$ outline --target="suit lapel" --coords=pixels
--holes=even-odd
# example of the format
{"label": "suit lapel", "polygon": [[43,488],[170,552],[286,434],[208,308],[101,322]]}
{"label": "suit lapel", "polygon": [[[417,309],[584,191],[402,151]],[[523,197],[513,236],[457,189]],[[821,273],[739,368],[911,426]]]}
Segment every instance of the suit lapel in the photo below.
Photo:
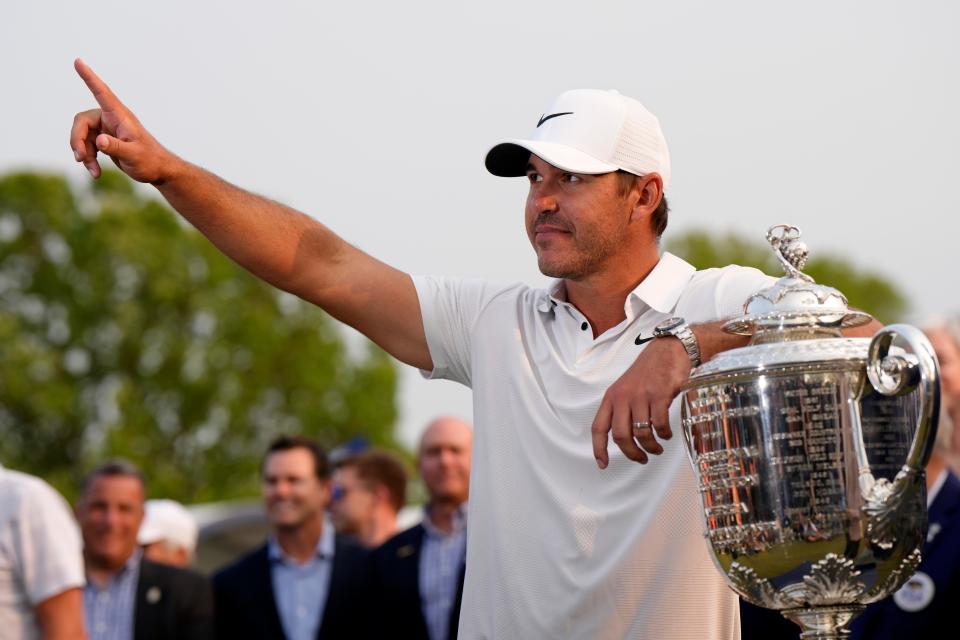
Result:
{"label": "suit lapel", "polygon": [[160,603],[164,595],[162,588],[157,582],[156,573],[152,564],[141,559],[138,572],[138,577],[134,605],[134,630],[133,637],[137,640],[148,640],[157,636],[157,631],[161,629],[161,616],[162,608]]}
{"label": "suit lapel", "polygon": [[[928,539],[933,532],[932,540],[930,539],[925,550],[925,555],[932,555],[932,551],[939,543],[941,539],[949,537],[940,534],[941,523],[950,523],[953,519],[953,515],[960,507],[960,480],[953,473],[948,471],[947,478],[935,498],[929,510],[928,517],[930,525],[928,529]],[[935,532],[930,530],[934,526],[938,528]]]}
{"label": "suit lapel", "polygon": [[341,536],[337,535],[335,538],[333,559],[324,607],[317,633],[317,638],[334,637],[330,635],[339,625],[338,620],[340,610],[350,603],[345,600],[343,586],[349,576],[350,566]]}
{"label": "suit lapel", "polygon": [[420,582],[419,576],[420,556],[422,550],[425,534],[425,530],[422,525],[417,525],[414,531],[414,536],[410,545],[399,546],[397,550],[398,559],[404,560],[401,564],[402,578],[405,584],[410,585],[410,592],[412,596],[412,601],[420,612],[422,617]]}
{"label": "suit lapel", "polygon": [[285,635],[276,602],[273,584],[271,566],[267,545],[264,545],[259,551],[256,558],[255,567],[256,577],[249,586],[251,590],[256,592],[251,602],[262,603],[263,608],[262,612],[266,628],[270,633],[270,637],[283,638]]}

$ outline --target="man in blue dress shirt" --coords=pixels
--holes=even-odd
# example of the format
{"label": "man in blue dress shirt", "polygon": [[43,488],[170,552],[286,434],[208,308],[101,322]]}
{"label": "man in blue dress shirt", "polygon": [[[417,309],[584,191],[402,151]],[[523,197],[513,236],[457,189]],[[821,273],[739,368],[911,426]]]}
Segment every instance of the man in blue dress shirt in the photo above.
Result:
{"label": "man in blue dress shirt", "polygon": [[422,523],[395,536],[384,544],[375,554],[375,569],[378,592],[376,599],[382,609],[379,619],[383,626],[380,634],[412,640],[452,640],[456,639],[465,568],[467,507],[472,441],[472,431],[468,424],[455,418],[443,417],[433,421],[422,435],[418,452],[418,465],[424,485],[430,497]]}
{"label": "man in blue dress shirt", "polygon": [[369,574],[369,553],[354,543],[337,535],[324,515],[332,497],[327,455],[315,441],[302,437],[281,437],[270,446],[261,466],[261,487],[265,509],[272,528],[272,535],[265,544],[215,575],[214,584],[217,636],[221,638],[262,638],[296,640],[367,637],[366,620],[361,608],[368,604]]}

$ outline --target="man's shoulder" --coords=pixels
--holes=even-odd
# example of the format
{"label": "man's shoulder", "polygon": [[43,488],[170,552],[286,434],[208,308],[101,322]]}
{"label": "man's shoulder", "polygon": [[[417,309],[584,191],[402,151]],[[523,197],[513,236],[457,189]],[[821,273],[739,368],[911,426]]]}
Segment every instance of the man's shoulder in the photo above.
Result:
{"label": "man's shoulder", "polygon": [[381,545],[376,551],[377,556],[390,558],[396,556],[399,550],[410,546],[417,547],[422,543],[425,529],[422,524],[419,523],[411,527],[396,534]]}
{"label": "man's shoulder", "polygon": [[7,469],[0,469],[0,524],[10,524],[19,523],[21,527],[29,525],[38,526],[42,523],[63,525],[67,522],[73,522],[73,517],[69,506],[61,494],[44,480],[32,475]]}
{"label": "man's shoulder", "polygon": [[775,281],[776,279],[756,268],[734,264],[730,264],[722,267],[712,267],[701,269],[696,269],[691,279],[691,283],[698,282],[712,282],[730,278],[739,279],[748,279],[762,281],[764,280]]}
{"label": "man's shoulder", "polygon": [[248,552],[233,562],[221,568],[214,573],[213,578],[213,582],[215,586],[219,586],[239,577],[248,575],[262,570],[263,566],[269,566],[269,561],[266,542],[260,546]]}
{"label": "man's shoulder", "polygon": [[2,468],[0,472],[0,497],[3,501],[26,502],[33,502],[39,500],[50,500],[62,503],[63,498],[54,488],[43,479],[23,472]]}
{"label": "man's shoulder", "polygon": [[415,276],[414,281],[420,294],[429,293],[433,295],[420,296],[427,299],[438,296],[465,298],[475,298],[486,303],[496,300],[510,300],[527,297],[539,297],[547,293],[544,289],[534,287],[522,282],[507,283],[475,278],[440,276]]}
{"label": "man's shoulder", "polygon": [[335,537],[335,543],[334,562],[347,563],[365,563],[369,562],[373,555],[374,550],[362,545],[350,536],[337,533]]}

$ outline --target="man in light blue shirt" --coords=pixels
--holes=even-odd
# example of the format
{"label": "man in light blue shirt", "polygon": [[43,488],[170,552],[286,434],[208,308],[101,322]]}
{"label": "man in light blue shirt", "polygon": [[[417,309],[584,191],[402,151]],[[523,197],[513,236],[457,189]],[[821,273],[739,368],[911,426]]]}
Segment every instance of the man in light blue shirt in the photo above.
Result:
{"label": "man in light blue shirt", "polygon": [[331,499],[330,474],[326,454],[319,444],[307,437],[280,437],[268,449],[261,466],[261,487],[265,510],[273,531],[267,542],[214,576],[217,637],[222,638],[285,638],[289,640],[322,640],[328,638],[366,638],[369,615],[362,610],[369,605],[370,554],[355,543],[336,535],[332,526],[324,516]]}
{"label": "man in light blue shirt", "polygon": [[430,497],[422,523],[395,536],[378,550],[375,557],[375,570],[378,593],[376,599],[382,610],[378,618],[382,623],[381,634],[415,640],[452,640],[456,638],[465,569],[466,531],[472,433],[469,424],[455,418],[444,417],[433,420],[422,436],[418,452],[418,465],[424,485]]}
{"label": "man in light blue shirt", "polygon": [[137,534],[144,517],[145,481],[140,471],[128,462],[117,460],[102,464],[89,473],[84,482],[76,511],[84,543],[83,551],[87,581],[83,596],[86,627],[89,640],[159,640],[170,638],[181,640],[206,640],[212,633],[213,622],[212,601],[209,583],[203,576],[185,569],[154,563],[146,559],[137,543]]}
{"label": "man in light blue shirt", "polygon": [[311,640],[316,637],[325,603],[335,550],[333,526],[326,520],[313,554],[301,560],[286,553],[275,536],[268,541],[268,554],[270,561],[271,579],[278,611],[286,636],[291,640]]}

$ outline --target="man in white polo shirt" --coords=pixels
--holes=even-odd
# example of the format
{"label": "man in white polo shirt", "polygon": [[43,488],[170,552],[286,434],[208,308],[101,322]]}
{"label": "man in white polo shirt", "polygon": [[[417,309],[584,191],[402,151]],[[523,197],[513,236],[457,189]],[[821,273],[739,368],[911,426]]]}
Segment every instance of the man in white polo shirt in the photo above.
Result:
{"label": "man in white polo shirt", "polygon": [[314,219],[229,184],[164,149],[84,62],[75,65],[100,107],[77,115],[70,135],[75,157],[95,178],[101,174],[96,152],[104,152],[133,179],[154,184],[171,205],[230,257],[260,277],[315,304],[366,335],[398,359],[435,377],[456,380],[473,387],[476,425],[465,584],[459,638],[737,638],[737,603],[708,558],[693,474],[668,416],[671,401],[697,361],[744,342],[719,330],[717,319],[737,314],[748,295],[772,281],[757,271],[735,267],[701,272],[657,248],[666,220],[670,162],[657,119],[636,101],[612,92],[583,90],[564,93],[541,115],[532,138],[496,145],[487,156],[487,169],[499,176],[526,176],[530,183],[524,218],[542,272],[559,279],[549,291],[441,278],[413,278],[362,253]]}
{"label": "man in white polo shirt", "polygon": [[42,479],[5,468],[0,464],[0,638],[7,640],[80,640],[85,637],[82,600],[82,588],[85,582],[80,532],[67,504],[61,495]]}

